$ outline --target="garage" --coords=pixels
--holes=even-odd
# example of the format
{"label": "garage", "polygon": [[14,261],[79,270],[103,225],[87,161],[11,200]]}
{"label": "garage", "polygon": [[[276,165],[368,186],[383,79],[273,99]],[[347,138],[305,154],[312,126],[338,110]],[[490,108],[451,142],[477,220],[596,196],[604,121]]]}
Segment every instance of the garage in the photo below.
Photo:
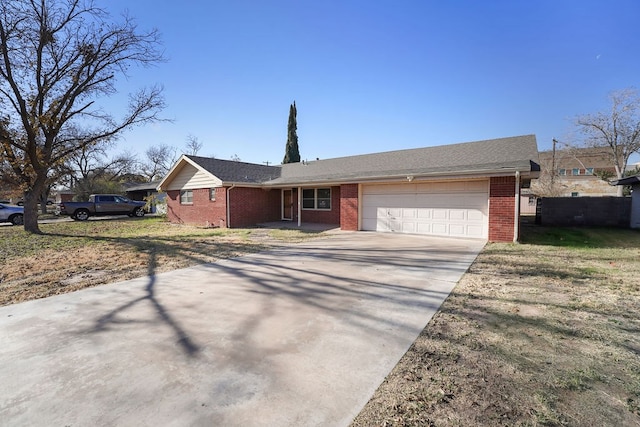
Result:
{"label": "garage", "polygon": [[362,229],[368,231],[389,232],[486,239],[488,235],[488,218],[489,180],[476,180],[474,181],[459,181],[387,184],[370,184],[362,186]]}

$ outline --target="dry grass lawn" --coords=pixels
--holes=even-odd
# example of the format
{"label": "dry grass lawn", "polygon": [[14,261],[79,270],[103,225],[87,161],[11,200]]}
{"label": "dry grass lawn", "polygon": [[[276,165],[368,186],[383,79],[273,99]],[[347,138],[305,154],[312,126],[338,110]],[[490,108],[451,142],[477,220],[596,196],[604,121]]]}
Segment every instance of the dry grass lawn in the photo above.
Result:
{"label": "dry grass lawn", "polygon": [[627,230],[588,229],[549,229],[532,227],[524,230],[524,244],[488,244],[417,340],[386,379],[354,422],[353,426],[640,426],[640,233]]}
{"label": "dry grass lawn", "polygon": [[51,296],[101,284],[116,282],[155,273],[162,272],[263,250],[269,246],[311,238],[318,233],[306,233],[295,230],[236,229],[226,230],[169,224],[160,218],[146,218],[140,219],[122,219],[79,222],[61,222],[53,224],[40,224],[42,235],[27,234],[21,227],[0,226],[0,306]]}

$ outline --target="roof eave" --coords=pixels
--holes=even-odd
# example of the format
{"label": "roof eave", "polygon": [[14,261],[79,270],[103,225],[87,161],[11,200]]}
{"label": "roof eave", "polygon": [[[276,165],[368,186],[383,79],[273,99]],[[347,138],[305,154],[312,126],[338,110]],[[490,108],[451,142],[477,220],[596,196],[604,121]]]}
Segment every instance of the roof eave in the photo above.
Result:
{"label": "roof eave", "polygon": [[640,175],[635,175],[637,176],[633,176],[622,178],[615,180],[609,182],[609,184],[613,186],[624,185],[632,185],[640,182]]}
{"label": "roof eave", "polygon": [[262,186],[272,187],[295,186],[320,185],[326,185],[347,184],[369,182],[394,181],[397,182],[418,180],[421,179],[454,178],[458,177],[473,178],[482,178],[513,175],[517,172],[520,172],[522,178],[538,178],[540,171],[532,171],[530,167],[508,167],[510,168],[488,169],[480,169],[457,171],[422,172],[384,175],[354,177],[330,179],[324,178],[316,180],[295,180],[276,182],[265,182]]}
{"label": "roof eave", "polygon": [[265,187],[264,183],[258,182],[253,182],[233,181],[222,181],[221,186],[224,187],[244,187],[259,188],[263,188]]}

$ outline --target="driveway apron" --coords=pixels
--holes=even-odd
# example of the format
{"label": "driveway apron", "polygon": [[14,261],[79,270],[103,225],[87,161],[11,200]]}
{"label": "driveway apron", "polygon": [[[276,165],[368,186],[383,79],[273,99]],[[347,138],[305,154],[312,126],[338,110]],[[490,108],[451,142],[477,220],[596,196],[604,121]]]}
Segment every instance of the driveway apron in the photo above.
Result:
{"label": "driveway apron", "polygon": [[150,276],[0,308],[0,425],[200,426],[225,425],[234,426],[347,426],[422,330],[483,247],[484,241],[359,232],[342,233],[261,253]]}

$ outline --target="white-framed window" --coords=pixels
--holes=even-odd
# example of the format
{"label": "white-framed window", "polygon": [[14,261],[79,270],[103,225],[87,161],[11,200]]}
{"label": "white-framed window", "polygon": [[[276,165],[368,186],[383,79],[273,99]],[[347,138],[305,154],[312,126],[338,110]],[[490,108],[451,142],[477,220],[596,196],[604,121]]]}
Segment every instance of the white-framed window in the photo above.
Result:
{"label": "white-framed window", "polygon": [[565,176],[566,174],[566,169],[559,169],[559,172],[558,172],[560,176]]}
{"label": "white-framed window", "polygon": [[573,168],[573,175],[576,176],[580,175],[580,169],[578,168]]}
{"label": "white-framed window", "polygon": [[594,168],[586,168],[586,174],[589,175],[593,175],[594,173]]}
{"label": "white-framed window", "polygon": [[181,190],[180,193],[180,204],[193,204],[193,190]]}
{"label": "white-framed window", "polygon": [[331,210],[331,188],[315,188],[311,189],[302,189],[302,209],[307,210]]}
{"label": "white-framed window", "polygon": [[209,191],[209,200],[211,201],[215,201],[216,199],[216,188],[210,188]]}

